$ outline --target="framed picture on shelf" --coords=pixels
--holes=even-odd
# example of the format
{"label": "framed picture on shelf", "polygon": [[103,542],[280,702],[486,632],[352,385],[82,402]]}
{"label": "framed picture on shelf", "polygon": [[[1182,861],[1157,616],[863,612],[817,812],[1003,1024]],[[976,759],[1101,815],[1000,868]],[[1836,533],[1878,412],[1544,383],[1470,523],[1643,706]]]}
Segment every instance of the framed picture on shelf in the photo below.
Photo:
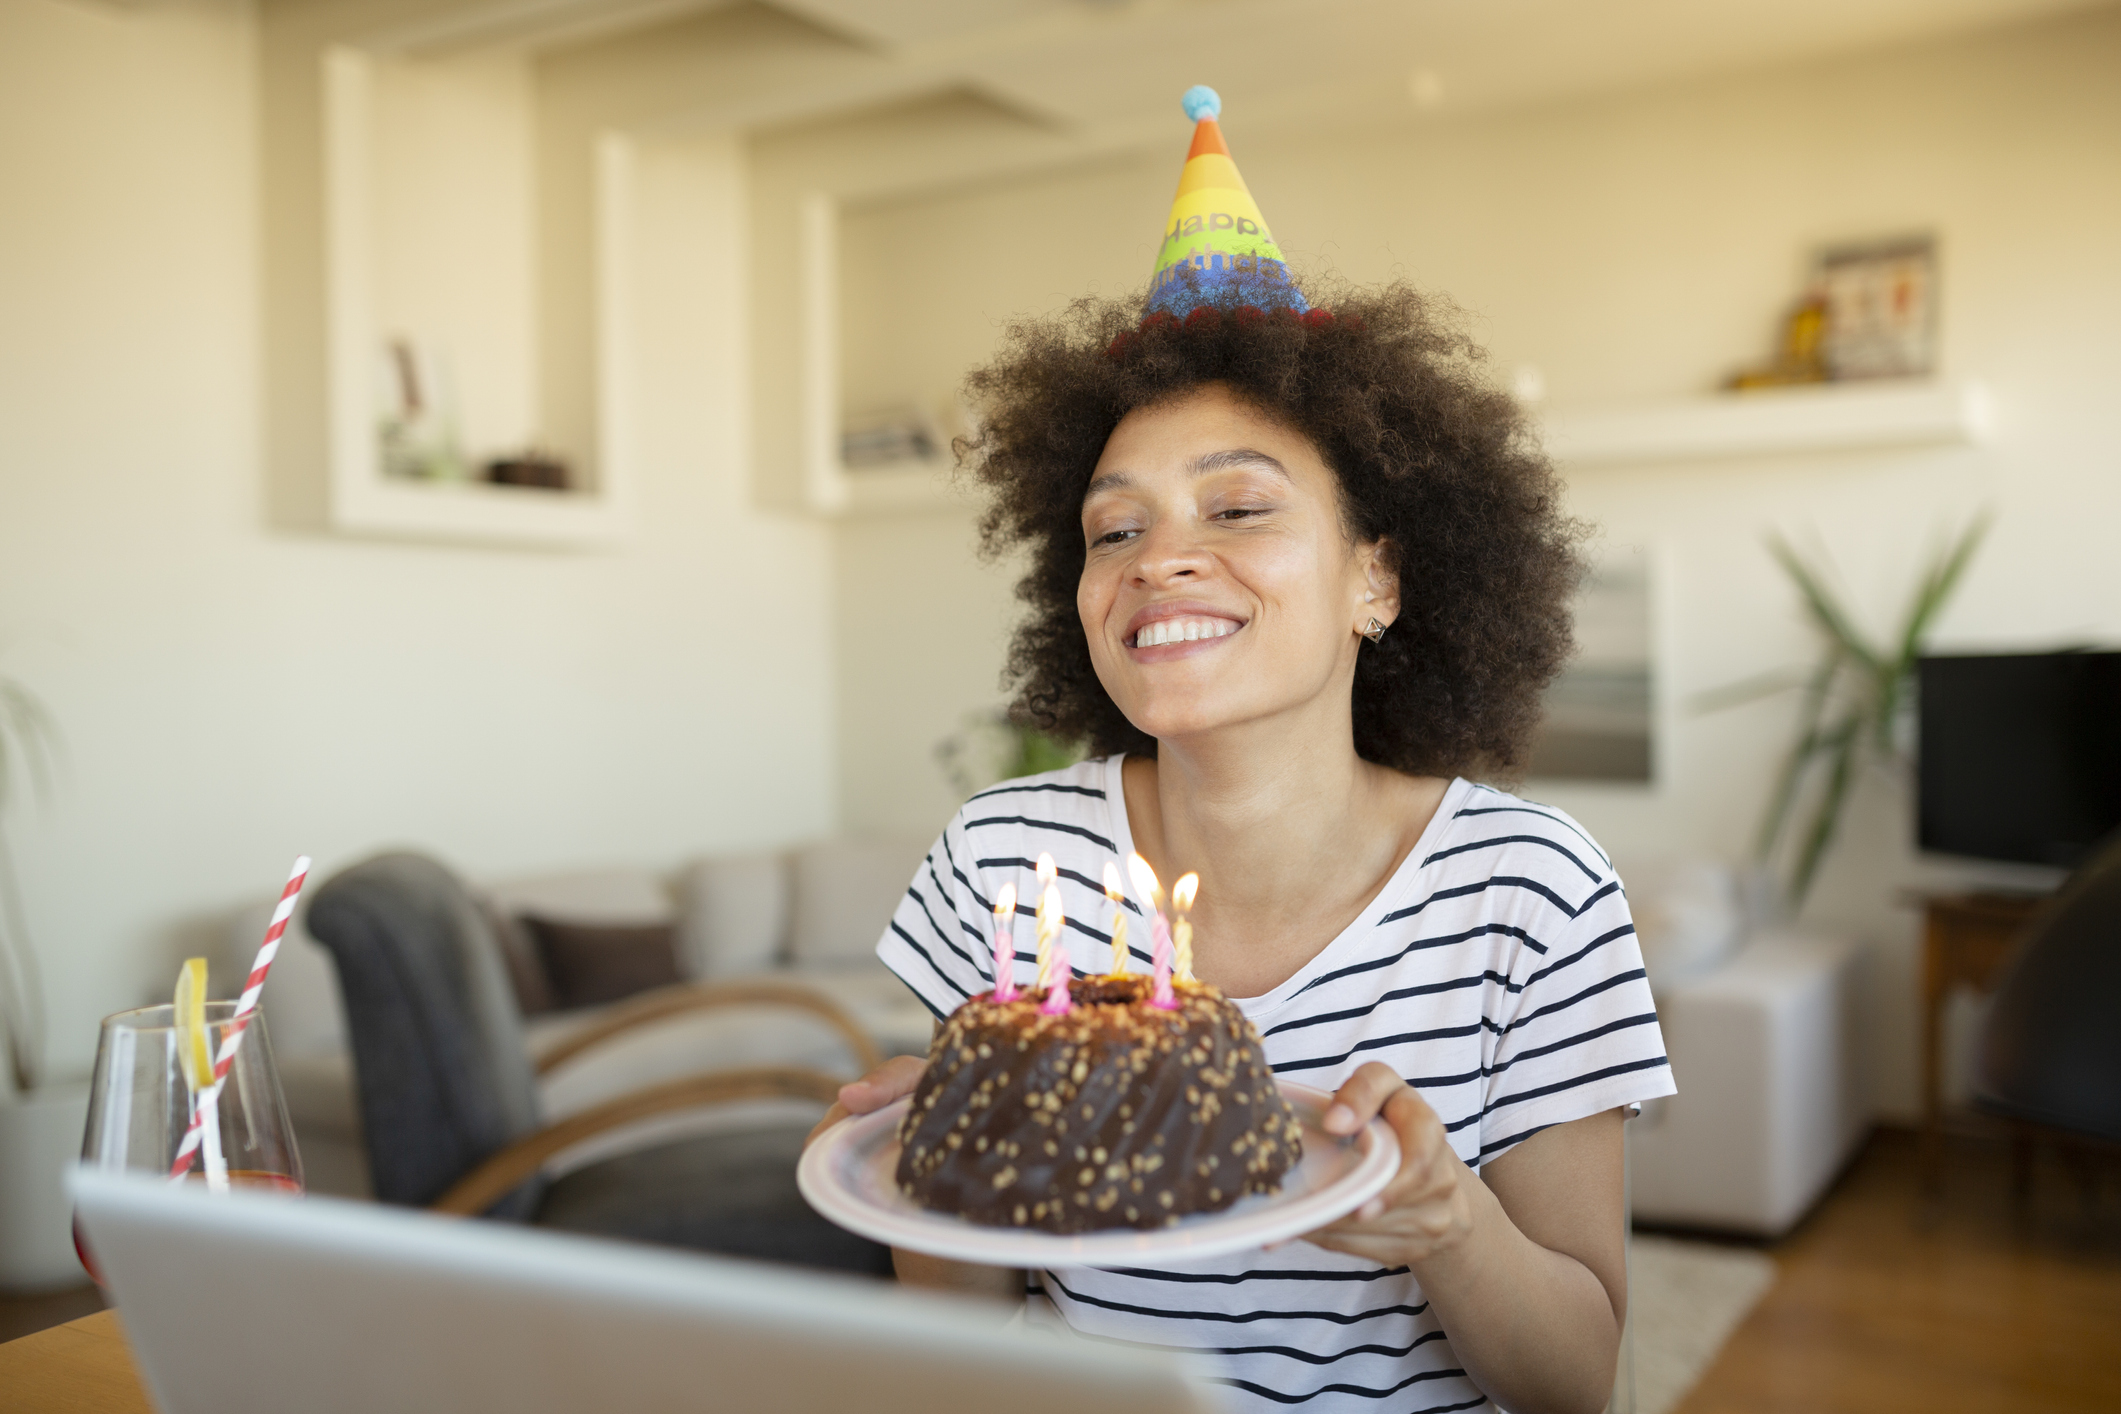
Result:
{"label": "framed picture on shelf", "polygon": [[1934,369],[1937,279],[1934,238],[1925,235],[1884,242],[1828,248],[1820,254],[1817,285],[1824,306],[1823,361],[1832,379],[1927,377]]}

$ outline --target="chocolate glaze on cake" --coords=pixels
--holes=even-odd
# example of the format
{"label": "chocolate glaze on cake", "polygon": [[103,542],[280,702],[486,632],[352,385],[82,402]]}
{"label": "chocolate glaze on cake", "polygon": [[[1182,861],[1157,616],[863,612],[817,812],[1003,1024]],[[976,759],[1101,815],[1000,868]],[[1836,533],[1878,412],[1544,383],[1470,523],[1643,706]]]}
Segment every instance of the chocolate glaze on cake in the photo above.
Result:
{"label": "chocolate glaze on cake", "polygon": [[1069,1014],[1046,1016],[1032,992],[998,1005],[988,993],[966,1002],[945,1023],[900,1130],[899,1187],[924,1206],[983,1224],[1070,1233],[1109,1228],[1156,1228],[1193,1214],[1222,1210],[1249,1193],[1273,1193],[1301,1153],[1300,1122],[1273,1081],[1257,1034],[1238,1008],[1204,983],[1178,983],[1175,1011],[1148,1006],[1151,977],[1074,979]]}

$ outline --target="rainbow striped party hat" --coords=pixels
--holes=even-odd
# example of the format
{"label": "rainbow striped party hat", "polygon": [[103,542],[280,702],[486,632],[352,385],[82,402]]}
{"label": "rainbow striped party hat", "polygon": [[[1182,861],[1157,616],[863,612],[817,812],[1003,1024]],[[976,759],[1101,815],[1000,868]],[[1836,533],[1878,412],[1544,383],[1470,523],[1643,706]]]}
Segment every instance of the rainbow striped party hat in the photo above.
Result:
{"label": "rainbow striped party hat", "polygon": [[1309,309],[1230,154],[1217,122],[1222,102],[1213,89],[1196,85],[1183,95],[1183,108],[1197,124],[1155,268],[1145,318],[1161,313],[1182,319],[1201,306],[1230,310],[1247,306],[1303,312]]}

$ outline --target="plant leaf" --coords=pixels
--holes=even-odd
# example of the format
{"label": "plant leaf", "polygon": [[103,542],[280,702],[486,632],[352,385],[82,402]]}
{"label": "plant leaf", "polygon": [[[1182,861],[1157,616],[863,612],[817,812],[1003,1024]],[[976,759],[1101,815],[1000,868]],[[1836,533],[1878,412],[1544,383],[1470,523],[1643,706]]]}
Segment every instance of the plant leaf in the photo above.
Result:
{"label": "plant leaf", "polygon": [[1791,878],[1790,905],[1793,913],[1801,909],[1827,849],[1838,831],[1841,811],[1853,777],[1864,734],[1864,721],[1860,712],[1851,712],[1828,734],[1825,749],[1832,759],[1825,791],[1814,809],[1811,825]]}
{"label": "plant leaf", "polygon": [[1891,755],[1893,747],[1891,736],[1917,661],[1925,648],[1936,618],[1941,614],[1993,522],[1993,512],[1985,510],[1977,514],[1951,545],[1940,553],[1923,576],[1908,608],[1889,676],[1880,678],[1878,707],[1872,724],[1874,741],[1882,755]]}
{"label": "plant leaf", "polygon": [[1843,659],[1839,649],[1829,644],[1819,664],[1813,669],[1800,710],[1800,729],[1780,771],[1776,788],[1763,819],[1756,843],[1756,857],[1764,863],[1771,855],[1779,839],[1808,764],[1820,748],[1819,725],[1825,713],[1832,685]]}
{"label": "plant leaf", "polygon": [[1698,693],[1688,701],[1688,709],[1695,714],[1707,714],[1732,708],[1802,687],[1810,680],[1813,670],[1791,666],[1772,670]]}
{"label": "plant leaf", "polygon": [[1779,534],[1770,534],[1767,547],[1796,585],[1817,625],[1851,657],[1868,666],[1876,663],[1882,655],[1868,643],[1818,575]]}

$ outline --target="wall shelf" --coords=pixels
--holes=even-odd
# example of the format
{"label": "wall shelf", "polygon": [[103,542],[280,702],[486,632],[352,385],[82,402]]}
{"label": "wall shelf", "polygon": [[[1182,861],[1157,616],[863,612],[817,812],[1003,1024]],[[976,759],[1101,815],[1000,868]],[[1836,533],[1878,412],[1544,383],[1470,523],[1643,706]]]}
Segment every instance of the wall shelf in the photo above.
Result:
{"label": "wall shelf", "polygon": [[1979,444],[1991,427],[1988,400],[1980,384],[1900,381],[1772,390],[1552,413],[1540,419],[1547,451],[1562,468],[1615,467],[1681,461],[1709,461],[1753,456]]}

